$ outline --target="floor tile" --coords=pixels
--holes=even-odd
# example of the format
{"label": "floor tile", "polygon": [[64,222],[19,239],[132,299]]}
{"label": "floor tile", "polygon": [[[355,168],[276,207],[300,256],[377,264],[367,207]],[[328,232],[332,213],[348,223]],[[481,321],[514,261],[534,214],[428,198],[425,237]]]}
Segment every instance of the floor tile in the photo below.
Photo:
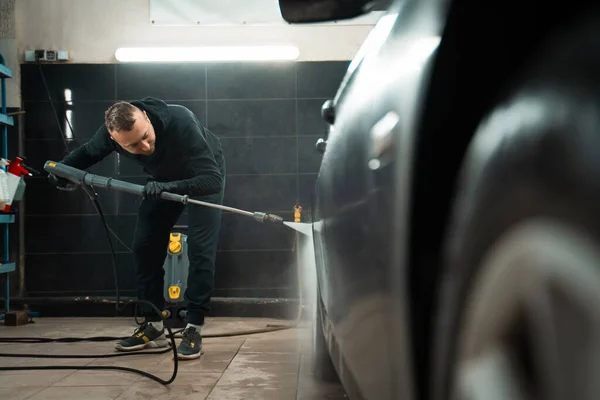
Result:
{"label": "floor tile", "polygon": [[[235,351],[227,350],[229,351],[213,351],[207,350],[200,358],[193,360],[179,361],[178,367],[181,372],[207,372],[220,373],[224,372],[235,355]],[[171,356],[161,362],[154,371],[172,371],[173,367],[173,361]]]}
{"label": "floor tile", "polygon": [[24,400],[28,398],[41,390],[45,389],[45,387],[21,387],[19,388],[0,388],[0,399],[5,400]]}
{"label": "floor tile", "polygon": [[111,386],[105,386],[87,387],[83,386],[81,387],[50,387],[43,390],[28,399],[29,400],[100,400],[112,400],[118,397],[127,387]]}
{"label": "floor tile", "polygon": [[292,388],[262,388],[258,389],[254,388],[238,387],[219,387],[217,386],[210,394],[207,400],[296,400],[296,389]]}
{"label": "floor tile", "polygon": [[269,352],[249,352],[245,353],[240,353],[236,355],[233,361],[232,365],[237,362],[240,363],[268,363],[272,364],[293,363],[298,364],[300,360],[300,355],[295,353],[291,353]]}
{"label": "floor tile", "polygon": [[156,368],[161,362],[169,357],[167,354],[146,355],[140,354],[133,354],[133,353],[123,357],[103,358],[92,361],[89,366],[109,366],[113,367],[115,366],[131,368],[146,372],[150,372],[156,369]]}
{"label": "floor tile", "polygon": [[6,371],[0,372],[0,387],[17,387],[40,386],[50,386],[74,372],[76,370],[61,370],[55,371],[33,370],[31,371]]}
{"label": "floor tile", "polygon": [[[0,357],[0,365],[3,367],[15,367],[19,366],[24,363],[27,359],[21,358],[4,357]],[[3,372],[6,373],[8,372]]]}
{"label": "floor tile", "polygon": [[190,385],[172,386],[173,385],[166,386],[155,383],[136,383],[129,388],[118,397],[118,400],[148,400],[152,399],[169,400],[202,400],[206,399],[212,388],[211,387]]}
{"label": "floor tile", "polygon": [[[166,386],[138,373],[105,369],[91,371],[78,369],[56,370],[8,371],[0,372],[0,400],[83,399],[87,400],[170,399],[267,399],[285,400],[290,399],[315,400],[320,399],[346,399],[341,385],[319,382],[310,372],[310,330],[308,325],[301,325],[297,328],[247,335],[204,338],[204,355],[198,360],[178,361],[178,373],[174,382]],[[41,365],[78,366],[128,367],[148,372],[164,380],[170,379],[174,365],[172,353],[155,354],[131,353],[126,356],[105,358],[101,355],[123,354],[115,351],[114,341],[100,342],[87,341],[71,343],[17,344],[0,344],[0,353],[18,353],[64,355],[70,354],[91,356],[84,358],[18,358],[0,357],[0,366],[37,366]],[[132,318],[39,318],[36,323],[14,328],[0,325],[0,337],[35,337],[56,338],[60,337],[127,336],[137,327]],[[207,318],[203,332],[210,336],[229,332],[263,328],[270,324],[282,324],[281,320],[265,318],[228,318]]]}
{"label": "floor tile", "polygon": [[207,351],[225,351],[229,350],[236,351],[243,345],[247,338],[239,338],[236,337],[232,338],[203,338],[203,348]]}
{"label": "floor tile", "polygon": [[296,373],[273,373],[265,372],[259,369],[248,367],[243,372],[239,371],[230,371],[228,370],[223,374],[216,387],[263,387],[289,388],[296,387],[297,385],[298,378]]}
{"label": "floor tile", "polygon": [[300,352],[302,348],[301,344],[296,341],[292,341],[284,339],[270,339],[247,339],[241,347],[239,351],[240,353],[253,352],[282,352],[295,353]]}
{"label": "floor tile", "polygon": [[77,371],[52,385],[56,387],[61,386],[129,386],[140,379],[140,375],[117,371],[101,371],[103,370],[85,371]]}
{"label": "floor tile", "polygon": [[[184,372],[178,371],[174,382],[171,383],[170,386],[201,386],[214,387],[222,375],[221,373],[199,372]],[[164,380],[168,380],[172,373],[158,372],[160,373],[152,373]],[[146,383],[154,385],[159,384],[146,377],[142,377],[137,383]]]}
{"label": "floor tile", "polygon": [[[292,373],[297,374],[299,369],[299,362],[279,362],[275,360],[271,362],[259,361],[252,361],[242,358],[238,359],[239,356],[243,357],[248,354],[241,354],[235,357],[227,369],[227,372],[242,373],[242,374],[253,373],[259,371],[267,373]],[[267,359],[267,352],[262,356]],[[294,353],[289,355],[294,356]]]}

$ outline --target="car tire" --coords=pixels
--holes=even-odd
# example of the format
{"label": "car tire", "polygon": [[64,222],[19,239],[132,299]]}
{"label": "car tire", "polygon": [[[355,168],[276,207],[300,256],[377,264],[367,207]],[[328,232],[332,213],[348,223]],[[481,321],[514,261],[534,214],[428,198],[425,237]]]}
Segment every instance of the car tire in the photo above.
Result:
{"label": "car tire", "polygon": [[445,245],[433,343],[433,354],[430,384],[432,400],[465,399],[600,399],[600,384],[597,375],[600,365],[600,191],[600,22],[596,15],[554,38],[524,74],[520,84],[484,119],[469,148],[465,159]]}
{"label": "car tire", "polygon": [[314,322],[312,325],[312,362],[311,367],[313,376],[321,381],[328,382],[335,382],[339,381],[337,373],[333,364],[329,350],[323,330],[323,308],[320,291],[317,284],[317,300],[315,304],[315,315]]}

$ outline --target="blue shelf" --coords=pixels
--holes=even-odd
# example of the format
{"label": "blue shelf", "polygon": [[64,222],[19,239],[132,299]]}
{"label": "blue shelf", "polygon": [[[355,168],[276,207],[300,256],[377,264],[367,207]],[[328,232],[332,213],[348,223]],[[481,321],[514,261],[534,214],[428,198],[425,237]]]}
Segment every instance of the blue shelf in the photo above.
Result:
{"label": "blue shelf", "polygon": [[0,223],[14,223],[15,221],[15,214],[0,214]]}
{"label": "blue shelf", "polygon": [[16,265],[14,262],[10,262],[8,263],[0,264],[0,274],[2,273],[6,273],[15,271],[16,267]]}
{"label": "blue shelf", "polygon": [[[14,126],[14,120],[12,116],[6,115],[7,100],[5,79],[12,78],[13,74],[10,68],[5,65],[5,57],[0,53],[0,81],[1,85],[0,96],[0,119],[1,141],[0,156],[5,159],[8,158],[8,126]],[[9,228],[7,224],[15,221],[14,215],[6,214],[0,214],[0,222],[2,222],[4,234],[3,242],[4,246],[2,260],[8,260],[10,256],[9,245]],[[5,286],[4,293],[4,308],[5,312],[10,312],[10,286],[9,275],[6,275],[4,281]],[[4,264],[0,264],[0,274],[7,274],[15,270],[16,266],[15,262],[8,262]]]}
{"label": "blue shelf", "polygon": [[4,114],[0,113],[0,125],[14,126],[14,120],[12,116],[8,116]]}
{"label": "blue shelf", "polygon": [[12,78],[12,70],[2,64],[0,64],[0,78]]}

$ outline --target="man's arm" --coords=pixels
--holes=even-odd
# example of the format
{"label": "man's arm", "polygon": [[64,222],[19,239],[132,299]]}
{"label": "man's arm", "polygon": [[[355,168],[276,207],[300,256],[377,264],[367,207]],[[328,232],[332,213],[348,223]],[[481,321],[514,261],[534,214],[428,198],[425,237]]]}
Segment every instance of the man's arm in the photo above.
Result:
{"label": "man's arm", "polygon": [[61,163],[71,166],[78,169],[84,170],[92,166],[107,157],[110,153],[114,151],[114,147],[111,139],[106,128],[102,125],[91,139],[64,157]]}
{"label": "man's arm", "polygon": [[223,180],[220,171],[206,171],[201,174],[189,179],[173,181],[164,184],[161,191],[184,195],[186,194],[190,196],[203,196],[218,193],[221,189]]}
{"label": "man's arm", "polygon": [[204,128],[198,123],[194,123],[187,127],[187,136],[190,140],[187,150],[182,156],[187,158],[187,164],[189,169],[187,173],[192,178],[167,182],[151,182],[146,185],[146,194],[151,197],[158,197],[161,192],[167,192],[184,195],[195,196],[201,196],[213,194],[220,192],[223,185],[223,179],[221,171],[209,146],[206,142]]}
{"label": "man's arm", "polygon": [[[113,145],[105,127],[101,127],[90,140],[70,153],[59,162],[78,169],[85,170],[108,156],[114,149]],[[48,179],[51,184],[61,190],[72,191],[77,187],[66,179],[58,177],[53,174],[49,174]]]}

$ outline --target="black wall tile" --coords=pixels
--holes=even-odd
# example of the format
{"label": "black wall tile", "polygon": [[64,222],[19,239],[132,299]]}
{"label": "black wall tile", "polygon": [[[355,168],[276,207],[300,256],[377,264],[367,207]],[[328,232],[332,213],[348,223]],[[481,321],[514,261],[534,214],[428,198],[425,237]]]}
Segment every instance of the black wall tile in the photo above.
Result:
{"label": "black wall tile", "polygon": [[[278,226],[258,223],[250,218],[230,213],[223,213],[219,241],[219,250],[279,250],[286,249],[290,250],[293,248],[294,234],[289,228],[282,226]],[[280,213],[279,215],[288,221],[292,219],[292,212],[288,213]]]}
{"label": "black wall tile", "polygon": [[[110,252],[103,224],[99,216],[94,215],[84,216],[66,216],[51,215],[47,216],[26,216],[27,228],[25,234],[26,246],[28,253],[73,253]],[[106,216],[107,222],[111,227],[115,226],[117,218],[113,216]]]}
{"label": "black wall tile", "polygon": [[45,292],[44,295],[68,296],[78,292],[84,294],[99,290],[110,291],[114,290],[114,280],[112,272],[111,254],[105,253],[103,254],[31,254],[26,256],[26,283],[28,292]]}
{"label": "black wall tile", "polygon": [[[33,177],[26,180],[26,189],[24,197],[27,215],[66,215],[95,214],[96,212],[92,202],[84,191],[80,189],[72,192],[67,192],[59,190],[52,186],[45,177]],[[117,196],[117,192],[98,189],[99,201],[105,214],[116,214]]]}
{"label": "black wall tile", "polygon": [[207,127],[207,102],[203,100],[174,100],[170,101],[165,101],[169,104],[176,104],[184,106],[192,111],[203,125]]}
{"label": "black wall tile", "polygon": [[114,103],[111,101],[100,101],[98,102],[78,102],[68,106],[64,103],[55,102],[54,106],[60,122],[60,130],[57,125],[56,118],[50,102],[25,102],[25,137],[28,139],[44,139],[61,140],[61,128],[66,138],[70,139],[71,132],[66,119],[67,109],[72,112],[71,127],[73,128],[72,137],[80,146],[91,138],[104,123],[104,113],[109,106]]}
{"label": "black wall tile", "polygon": [[[65,101],[64,92],[66,88],[71,90],[73,102],[96,100],[115,100],[115,65],[109,64],[44,64],[42,70],[53,101]],[[37,64],[21,64],[21,78],[22,96],[24,101],[49,101],[39,68]]]}
{"label": "black wall tile", "polygon": [[297,146],[295,137],[278,137],[276,138],[225,138],[221,139],[226,161],[228,174],[255,174],[278,173],[296,173],[296,150]]}
{"label": "black wall tile", "polygon": [[249,176],[232,176],[228,177],[225,193],[224,204],[234,207],[252,211],[261,211],[265,212],[274,211],[284,211],[290,209],[296,203],[297,175],[251,175]]}
{"label": "black wall tile", "polygon": [[327,123],[321,118],[321,107],[326,100],[322,99],[298,99],[298,114],[297,118],[298,122],[298,135],[315,136],[324,136],[327,130]]}
{"label": "black wall tile", "polygon": [[295,98],[295,63],[275,62],[272,63],[223,63],[207,64],[207,70],[208,100],[215,99],[242,99]]}
{"label": "black wall tile", "polygon": [[303,174],[299,176],[299,201],[301,206],[305,209],[310,209],[314,206],[312,205],[315,189],[315,184],[317,180],[318,174]]}
{"label": "black wall tile", "polygon": [[139,64],[117,64],[117,98],[124,100],[131,100],[140,99],[147,96],[151,96],[166,100],[206,100],[206,76],[204,64],[192,63]]}
{"label": "black wall tile", "polygon": [[313,137],[307,136],[298,138],[298,169],[299,173],[316,173],[319,171],[322,159],[322,154],[316,149],[315,145],[319,137]]}
{"label": "black wall tile", "polygon": [[[237,297],[270,298],[293,298],[295,292],[289,287],[285,287],[262,288],[214,288],[213,297]],[[282,316],[276,315],[275,312],[265,310],[255,314],[251,312],[247,306],[243,306],[243,315],[247,315],[250,317],[259,317],[266,316],[274,318],[291,318],[293,317],[286,314]],[[220,315],[219,312],[224,312],[213,305],[211,315]],[[228,314],[224,314],[224,316],[229,316]]]}
{"label": "black wall tile", "polygon": [[[204,124],[222,139],[228,166],[228,174],[224,204],[252,211],[277,212],[287,220],[292,220],[294,204],[299,201],[305,213],[310,213],[310,201],[322,155],[315,150],[315,141],[325,133],[326,125],[319,115],[324,100],[333,97],[347,66],[346,62],[309,63],[244,63],[144,65],[45,65],[44,69],[60,118],[64,122],[63,93],[65,86],[73,90],[74,101],[73,112],[76,143],[70,143],[71,148],[88,140],[102,124],[105,109],[117,99],[135,99],[150,95],[190,108]],[[30,293],[113,295],[114,287],[110,250],[103,225],[87,197],[81,190],[66,193],[51,187],[44,177],[30,178],[25,196],[26,213],[27,284]],[[295,296],[296,278],[293,232],[283,227],[258,224],[250,218],[224,212],[220,234],[215,293],[221,296]],[[61,160],[66,153],[36,65],[23,65],[23,90],[26,107],[26,152],[29,164],[40,170],[48,159]],[[128,295],[135,295],[135,276],[132,256],[124,246],[131,247],[141,197],[124,193],[97,189],[109,225],[126,246],[111,238],[116,247],[120,289]],[[114,154],[88,170],[95,173],[141,184],[146,182],[142,167]],[[186,208],[176,224],[187,225],[188,213]]]}
{"label": "black wall tile", "polygon": [[[15,117],[15,125],[11,127],[8,127],[7,138],[8,145],[7,148],[7,153],[8,159],[12,160],[16,157],[23,154],[19,154],[19,150],[18,145],[19,141],[18,134],[18,123]],[[13,112],[11,109],[7,112]]]}
{"label": "black wall tile", "polygon": [[[61,140],[33,140],[25,140],[25,147],[27,159],[27,164],[43,172],[43,166],[47,160],[59,161],[63,159],[66,155],[65,143]],[[89,172],[106,176],[114,176],[116,172],[115,154],[113,153],[95,165],[88,169]]]}
{"label": "black wall tile", "polygon": [[294,254],[290,251],[225,251],[217,253],[216,263],[215,286],[219,288],[253,288],[265,290],[272,288],[285,286],[290,287],[294,285],[296,281],[296,277]]}
{"label": "black wall tile", "polygon": [[342,81],[350,62],[344,61],[331,61],[329,62],[300,62],[297,64],[298,74],[298,98],[333,98],[335,95]]}
{"label": "black wall tile", "polygon": [[208,128],[220,137],[232,136],[239,137],[268,136],[283,136],[294,135],[296,131],[295,124],[295,100],[265,100],[261,101],[251,100],[236,100],[232,101],[208,101]]}

